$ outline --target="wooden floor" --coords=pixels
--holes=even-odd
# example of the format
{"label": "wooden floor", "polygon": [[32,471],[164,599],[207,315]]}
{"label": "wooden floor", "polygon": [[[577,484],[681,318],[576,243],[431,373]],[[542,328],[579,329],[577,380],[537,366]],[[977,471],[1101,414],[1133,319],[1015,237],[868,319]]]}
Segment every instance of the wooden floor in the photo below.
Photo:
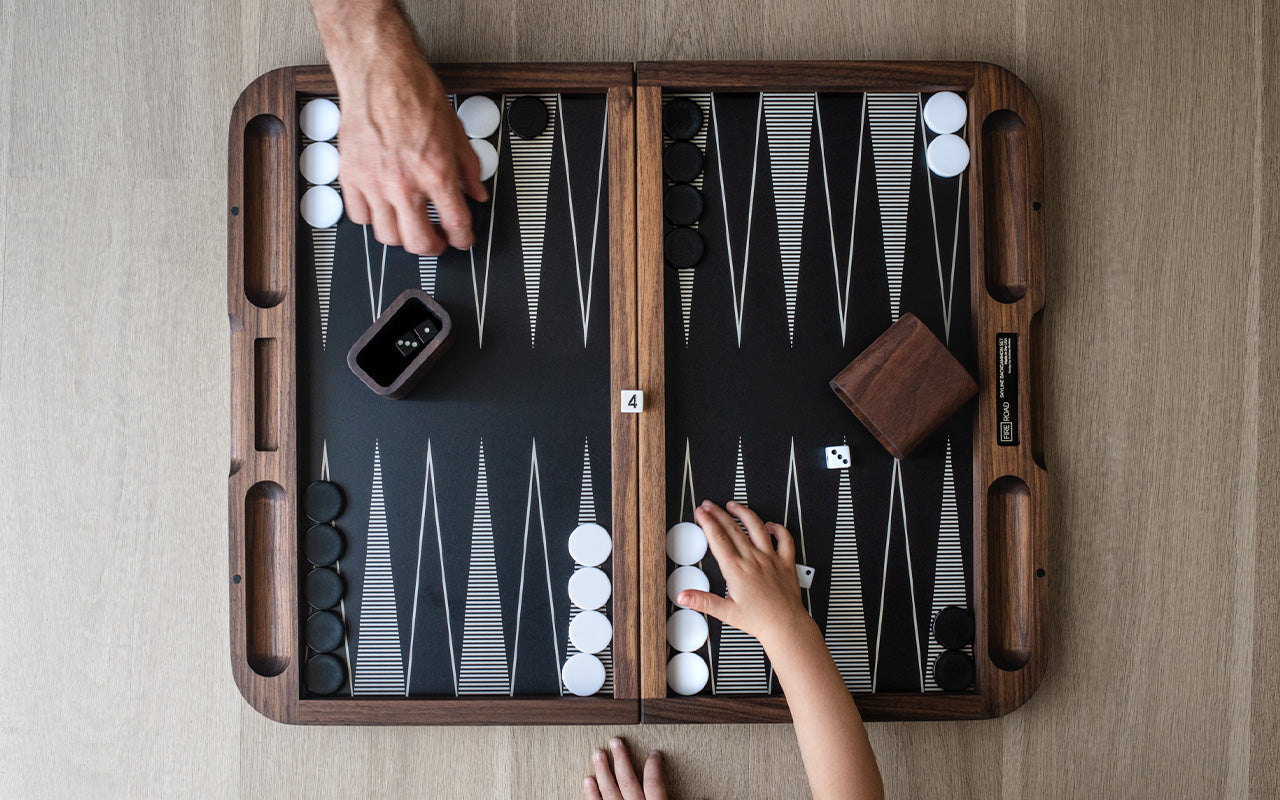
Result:
{"label": "wooden floor", "polygon": [[[961,724],[876,724],[869,730],[892,798],[1203,798],[1280,796],[1280,400],[1280,110],[1280,10],[1270,2],[975,0],[860,3],[813,0],[423,2],[411,11],[437,60],[607,60],[719,58],[980,59],[1011,67],[1038,95],[1045,123],[1049,285],[1047,426],[1052,497],[1052,653],[1045,683],[1025,707],[1001,720]],[[305,0],[82,3],[0,1],[0,601],[10,652],[0,665],[0,797],[577,797],[591,748],[620,732],[638,752],[665,751],[675,797],[784,798],[808,794],[793,732],[788,726],[457,729],[301,729],[262,719],[240,699],[228,669],[226,485],[229,419],[224,217],[226,122],[237,92],[263,70],[324,58]]]}

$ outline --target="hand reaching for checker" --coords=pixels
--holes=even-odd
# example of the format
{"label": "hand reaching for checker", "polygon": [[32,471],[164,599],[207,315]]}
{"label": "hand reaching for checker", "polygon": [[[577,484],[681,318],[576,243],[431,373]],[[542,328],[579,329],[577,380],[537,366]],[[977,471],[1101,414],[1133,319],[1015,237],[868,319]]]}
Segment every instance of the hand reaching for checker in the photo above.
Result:
{"label": "hand reaching for checker", "polygon": [[783,526],[771,522],[765,523],[746,506],[732,502],[726,506],[741,522],[747,533],[743,536],[738,525],[726,510],[705,500],[695,512],[695,519],[706,535],[708,546],[715,558],[726,581],[729,596],[723,597],[700,590],[685,590],[678,596],[681,604],[715,617],[756,637],[767,649],[780,635],[798,624],[812,622],[802,603],[795,567],[795,549],[793,537]]}
{"label": "hand reaching for checker", "polygon": [[667,796],[662,776],[662,755],[656,751],[650,753],[643,766],[643,779],[637,778],[625,745],[621,739],[615,737],[608,742],[613,761],[611,768],[608,753],[598,749],[593,752],[593,762],[595,777],[587,777],[584,782],[584,793],[587,800],[666,800]]}
{"label": "hand reaching for checker", "polygon": [[[462,192],[481,202],[487,199],[478,160],[437,76],[424,58],[405,19],[394,3],[345,4],[334,0],[312,0],[342,102],[340,177],[348,219],[358,224],[372,224],[377,241],[419,254],[438,255],[447,245],[464,250],[472,245],[471,215]],[[436,208],[439,226],[429,219],[428,202]]]}

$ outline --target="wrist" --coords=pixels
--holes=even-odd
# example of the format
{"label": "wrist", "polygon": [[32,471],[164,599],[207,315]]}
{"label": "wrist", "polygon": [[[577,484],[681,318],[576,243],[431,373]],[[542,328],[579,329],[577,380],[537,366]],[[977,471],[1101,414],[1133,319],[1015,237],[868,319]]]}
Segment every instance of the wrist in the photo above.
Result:
{"label": "wrist", "polygon": [[825,647],[820,630],[811,616],[801,608],[799,612],[777,623],[758,637],[776,671],[782,672],[800,656],[812,651],[816,648],[825,651]]}
{"label": "wrist", "polygon": [[370,77],[379,70],[425,61],[412,31],[397,4],[388,0],[368,0],[353,2],[349,0],[311,0],[324,47],[341,93],[349,78]]}

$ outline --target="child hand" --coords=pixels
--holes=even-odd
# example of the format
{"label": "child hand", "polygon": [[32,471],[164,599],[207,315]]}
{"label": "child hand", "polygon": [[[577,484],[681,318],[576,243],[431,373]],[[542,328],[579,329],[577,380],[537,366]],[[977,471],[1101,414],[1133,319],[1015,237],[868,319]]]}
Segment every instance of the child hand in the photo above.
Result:
{"label": "child hand", "polygon": [[615,737],[608,742],[613,758],[613,765],[611,770],[608,755],[602,750],[594,750],[593,761],[596,776],[585,778],[584,791],[587,800],[666,800],[667,796],[663,780],[661,755],[656,751],[651,753],[644,763],[643,783],[637,779],[624,743],[621,739]]}
{"label": "child hand", "polygon": [[[729,596],[723,597],[697,590],[685,590],[678,596],[681,604],[715,617],[756,637],[766,647],[785,632],[811,620],[802,603],[795,567],[795,550],[793,536],[783,527],[775,523],[763,523],[757,515],[745,506],[730,501],[727,506],[747,530],[747,535],[743,535],[729,513],[706,500],[695,512],[695,520],[705,533],[710,548],[726,580]],[[771,536],[777,539],[777,549],[773,545]]]}

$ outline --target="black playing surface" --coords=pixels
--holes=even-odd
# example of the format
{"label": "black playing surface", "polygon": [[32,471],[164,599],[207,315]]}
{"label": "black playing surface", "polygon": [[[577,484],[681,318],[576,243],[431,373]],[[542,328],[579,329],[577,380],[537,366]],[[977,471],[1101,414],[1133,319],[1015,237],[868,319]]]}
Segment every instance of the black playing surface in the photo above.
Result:
{"label": "black playing surface", "polygon": [[[535,139],[514,139],[505,125],[491,138],[501,153],[490,204],[472,205],[478,242],[471,253],[452,251],[428,260],[377,244],[372,232],[343,219],[334,233],[302,229],[298,276],[298,395],[299,485],[326,478],[342,488],[347,507],[334,523],[347,540],[338,566],[349,588],[337,610],[344,620],[348,640],[333,653],[348,667],[338,694],[559,694],[571,609],[566,586],[574,567],[565,542],[581,520],[611,526],[608,190],[599,186],[604,164],[605,97],[545,95],[550,118]],[[453,347],[406,399],[394,402],[375,395],[348,370],[347,350],[404,288],[423,287],[449,311],[457,334]]]}
{"label": "black playing surface", "polygon": [[[705,171],[696,181],[706,203],[699,224],[706,253],[690,271],[665,267],[668,524],[692,519],[692,508],[703,499],[745,501],[764,518],[786,523],[798,541],[799,559],[818,570],[805,598],[853,691],[935,691],[931,665],[942,647],[929,638],[934,606],[972,606],[971,403],[907,459],[897,464],[828,388],[828,380],[890,326],[900,313],[913,312],[930,327],[972,374],[976,373],[969,306],[968,211],[958,178],[940,179],[926,171],[919,111],[923,98],[915,93],[866,102],[863,95],[818,95],[816,112],[811,95],[776,96],[763,104],[757,94],[694,95],[708,113],[695,143],[705,151]],[[777,691],[762,657],[711,619],[710,659],[717,694]],[[827,469],[824,447],[845,444],[852,450],[851,469]],[[710,555],[704,563],[716,593],[726,588]],[[898,260],[890,253],[905,233],[900,289],[895,287]],[[951,489],[943,495],[950,446]]]}

